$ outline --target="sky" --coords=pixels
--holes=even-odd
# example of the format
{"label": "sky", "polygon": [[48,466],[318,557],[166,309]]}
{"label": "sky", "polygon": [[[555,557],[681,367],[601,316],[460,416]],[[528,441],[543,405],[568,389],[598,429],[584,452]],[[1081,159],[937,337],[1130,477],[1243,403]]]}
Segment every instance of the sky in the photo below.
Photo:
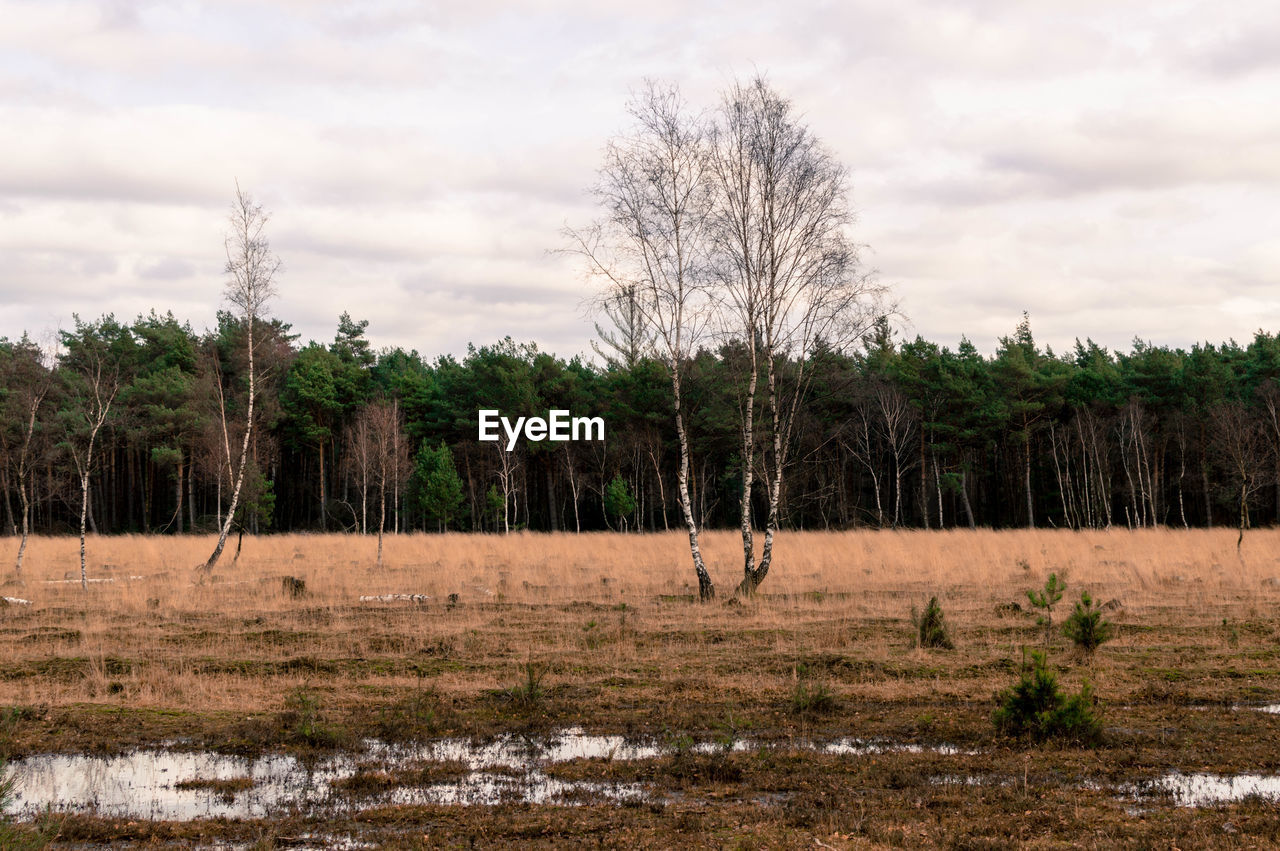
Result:
{"label": "sky", "polygon": [[203,330],[223,303],[226,219],[237,183],[272,213],[266,232],[283,265],[272,310],[306,339],[331,340],[341,312],[367,320],[374,345],[414,348],[431,357],[511,336],[565,356],[590,352],[592,284],[579,261],[562,253],[565,226],[586,226],[597,214],[589,193],[607,139],[627,129],[626,100],[648,77],[675,83],[692,104],[711,107],[728,84],[761,72],[851,172],[851,199],[865,264],[899,301],[903,332],[954,346],[963,334],[989,353],[1028,311],[1036,339],[1060,352],[1079,337],[1126,350],[1135,338],[1176,346],[1250,336],[1280,324],[1280,5],[1271,0],[1229,2],[846,0],[790,3],[580,0],[331,3],[314,0],[193,2],[0,0],[0,336],[39,335],[110,311],[122,320],[157,308]]}

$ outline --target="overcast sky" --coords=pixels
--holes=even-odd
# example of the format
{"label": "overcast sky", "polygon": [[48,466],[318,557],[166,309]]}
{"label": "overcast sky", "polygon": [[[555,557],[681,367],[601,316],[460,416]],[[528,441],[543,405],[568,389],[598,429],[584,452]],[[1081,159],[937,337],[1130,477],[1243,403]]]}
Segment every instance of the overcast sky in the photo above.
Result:
{"label": "overcast sky", "polygon": [[852,171],[855,237],[901,302],[909,331],[952,346],[965,334],[987,352],[1029,310],[1036,337],[1060,350],[1078,336],[1125,349],[1135,336],[1170,345],[1248,337],[1280,320],[1280,3],[1077,0],[1058,2],[721,2],[577,0],[328,3],[310,0],[151,3],[0,0],[0,335],[32,334],[109,311],[124,319],[155,307],[206,328],[222,300],[225,218],[237,180],[273,213],[268,233],[285,266],[273,311],[307,338],[329,340],[342,310],[368,320],[375,345],[403,345],[433,356],[511,335],[567,356],[589,349],[581,267],[555,250],[564,224],[585,225],[594,214],[587,194],[606,138],[626,127],[625,100],[646,76],[679,82],[689,101],[710,106],[725,83],[761,70]]}

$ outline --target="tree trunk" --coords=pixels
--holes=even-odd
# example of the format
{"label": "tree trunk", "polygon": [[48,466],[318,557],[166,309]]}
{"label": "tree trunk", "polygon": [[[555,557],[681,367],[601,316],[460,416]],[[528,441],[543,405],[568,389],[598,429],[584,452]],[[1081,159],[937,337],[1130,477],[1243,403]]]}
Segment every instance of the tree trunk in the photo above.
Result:
{"label": "tree trunk", "polygon": [[378,533],[377,562],[378,567],[381,567],[383,562],[383,539],[386,515],[386,509],[385,488],[380,488],[379,521]]}
{"label": "tree trunk", "polygon": [[82,504],[80,514],[79,539],[79,554],[82,589],[87,591],[86,547],[85,543],[86,535],[86,522],[89,505],[89,475],[87,463],[81,477]]}
{"label": "tree trunk", "polygon": [[926,462],[926,430],[921,422],[920,433],[919,454],[920,476],[920,499],[923,527],[926,531],[930,528],[931,522],[927,489],[927,478],[928,466]]}
{"label": "tree trunk", "polygon": [[681,456],[678,477],[678,495],[689,538],[691,555],[699,587],[699,601],[706,602],[712,600],[715,595],[714,585],[705,567],[699,545],[699,536],[697,524],[694,517],[689,492],[689,472],[690,460],[688,436],[683,417],[679,363],[673,358],[671,367],[674,411]]}
{"label": "tree trunk", "polygon": [[754,405],[758,379],[757,357],[754,337],[750,348],[751,356],[750,363],[751,373],[748,383],[747,393],[742,412],[742,478],[740,516],[740,531],[742,540],[744,583],[750,583],[755,564],[753,532],[751,514],[752,489],[754,482]]}
{"label": "tree trunk", "polygon": [[773,544],[779,522],[779,508],[785,458],[785,446],[780,413],[774,359],[770,351],[768,359],[768,373],[767,377],[769,402],[773,426],[773,467],[771,479],[767,481],[769,504],[765,529],[765,539],[759,564],[753,568],[749,567],[735,592],[736,596],[752,596],[763,582],[771,567]]}
{"label": "tree trunk", "polygon": [[319,474],[319,513],[321,532],[327,531],[327,517],[326,504],[327,500],[326,487],[324,441],[320,441],[318,448]]}
{"label": "tree trunk", "polygon": [[1031,463],[1030,430],[1028,429],[1025,434],[1024,469],[1024,474],[1026,495],[1027,515],[1028,520],[1027,525],[1028,528],[1034,528],[1035,524],[1033,499],[1031,477]]}
{"label": "tree trunk", "polygon": [[567,443],[566,446],[566,464],[573,506],[575,522],[575,533],[581,534],[581,528],[579,508],[579,496],[578,487],[571,454]]}
{"label": "tree trunk", "polygon": [[98,528],[96,523],[93,502],[91,499],[87,504],[89,530],[95,535],[99,534]]}
{"label": "tree trunk", "polygon": [[655,473],[659,488],[659,495],[664,531],[669,531],[669,527],[667,511],[667,507],[665,499],[665,489],[663,483],[660,466],[656,455],[651,450],[650,455],[654,465]]}
{"label": "tree trunk", "polygon": [[29,534],[30,499],[26,490],[27,484],[20,480],[19,489],[22,511],[21,538],[16,561],[16,575],[21,578],[24,556]]}
{"label": "tree trunk", "polygon": [[4,498],[7,518],[10,529],[10,535],[17,535],[17,525],[13,512],[7,468],[0,480],[0,487],[4,492]]}
{"label": "tree trunk", "polygon": [[960,489],[963,507],[965,511],[969,527],[972,530],[976,529],[976,524],[967,490],[967,467],[962,464],[961,473]]}
{"label": "tree trunk", "polygon": [[196,509],[194,495],[194,459],[188,459],[186,479],[187,491],[188,527],[191,532],[196,532]]}
{"label": "tree trunk", "polygon": [[[935,491],[937,495],[938,509],[938,528],[943,529],[945,525],[944,520],[943,500],[942,489],[940,481],[940,474],[938,462],[936,453],[932,457],[934,476]],[[953,519],[954,517],[954,506],[953,508]]]}
{"label": "tree trunk", "polygon": [[393,417],[394,427],[392,438],[394,463],[392,468],[393,486],[393,509],[394,515],[393,532],[397,534],[401,531],[400,516],[399,483],[399,477],[401,466],[399,447],[400,427],[400,422],[398,414],[398,398],[394,398],[393,403]]}
{"label": "tree trunk", "polygon": [[179,454],[176,473],[176,510],[174,515],[176,524],[176,534],[183,534],[184,482],[184,477],[185,469],[180,449]]}
{"label": "tree trunk", "polygon": [[1240,551],[1242,544],[1244,532],[1248,524],[1247,491],[1247,480],[1242,480],[1240,489],[1239,506],[1239,520],[1237,544],[1237,551]]}
{"label": "tree trunk", "polygon": [[243,483],[248,456],[253,424],[255,394],[256,390],[254,366],[253,319],[251,312],[248,318],[247,338],[248,346],[249,386],[246,425],[237,475],[231,501],[225,520],[222,524],[217,545],[204,566],[204,570],[208,572],[215,566],[223,551],[237,507]]}

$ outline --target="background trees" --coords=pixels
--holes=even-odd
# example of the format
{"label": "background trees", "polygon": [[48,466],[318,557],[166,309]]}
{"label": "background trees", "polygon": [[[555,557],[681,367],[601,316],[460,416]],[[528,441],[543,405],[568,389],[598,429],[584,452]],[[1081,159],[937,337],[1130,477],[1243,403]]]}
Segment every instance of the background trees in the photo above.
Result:
{"label": "background trees", "polygon": [[[1146,343],[1115,353],[1086,341],[1059,356],[1035,348],[1030,375],[1045,375],[1049,393],[1010,378],[1009,345],[986,357],[968,340],[953,348],[919,339],[901,340],[882,322],[855,347],[814,349],[809,356],[809,402],[797,414],[790,438],[794,465],[778,503],[779,528],[799,527],[1026,525],[1028,492],[1037,526],[1204,525],[1273,522],[1277,506],[1270,338],[1178,349]],[[618,477],[633,501],[625,515],[628,530],[664,530],[680,523],[681,499],[672,486],[682,464],[666,365],[651,358],[599,367],[508,340],[430,362],[403,348],[374,352],[357,395],[326,410],[331,434],[325,444],[329,529],[351,531],[461,529],[593,530],[619,526],[605,510],[609,485]],[[50,364],[29,341],[1,342],[0,443],[5,534],[21,535],[23,516],[36,533],[78,533],[82,507],[87,532],[218,532],[226,524],[247,411],[246,328],[228,314],[199,334],[160,313],[125,324],[110,317],[78,324]],[[317,448],[298,439],[316,420],[288,385],[314,357],[340,370],[340,358],[324,346],[300,345],[280,319],[256,322],[259,397],[236,521],[249,531],[319,529]],[[742,474],[739,396],[733,389],[747,346],[731,339],[693,351],[682,366],[682,412],[687,423],[689,511],[698,527],[739,527]],[[606,442],[525,445],[506,458],[475,439],[478,407],[498,407],[517,415],[544,415],[554,407],[606,418]],[[449,516],[425,510],[409,477],[426,468],[409,462],[425,444],[434,455],[447,446],[462,494]],[[88,447],[91,388],[85,370],[99,351],[107,379],[119,372],[119,386],[95,438],[86,491],[73,447]],[[365,450],[343,438],[364,420],[370,432]],[[1009,416],[1032,401],[1039,405],[1032,416]],[[792,376],[798,368],[783,357],[778,374]]]}

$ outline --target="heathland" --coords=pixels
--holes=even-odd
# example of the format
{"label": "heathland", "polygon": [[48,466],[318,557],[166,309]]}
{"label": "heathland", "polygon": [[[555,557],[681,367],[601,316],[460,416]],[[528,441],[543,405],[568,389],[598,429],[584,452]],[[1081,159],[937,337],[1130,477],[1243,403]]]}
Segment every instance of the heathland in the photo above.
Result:
{"label": "heathland", "polygon": [[[697,604],[686,540],[677,534],[402,535],[388,537],[382,568],[371,536],[297,535],[254,537],[207,574],[201,571],[210,537],[91,537],[91,585],[80,588],[77,539],[38,537],[30,542],[22,584],[9,580],[0,614],[0,749],[15,764],[40,753],[121,754],[144,748],[317,759],[358,750],[367,739],[396,743],[554,735],[568,728],[655,744],[656,751],[635,759],[579,758],[543,766],[551,780],[580,783],[573,800],[469,806],[379,799],[380,787],[429,786],[449,772],[427,766],[408,777],[365,765],[342,787],[354,802],[340,813],[282,809],[266,819],[171,822],[80,813],[53,817],[46,825],[55,842],[163,845],[218,840],[285,846],[321,834],[398,847],[442,844],[864,847],[887,845],[1273,845],[1280,841],[1280,811],[1263,796],[1196,806],[1169,778],[1280,774],[1280,716],[1262,710],[1280,697],[1280,530],[1253,531],[1240,552],[1230,530],[1136,530],[786,533],[768,582],[754,598]],[[1017,681],[1026,648],[1043,648],[1046,633],[1026,599],[1052,572],[1067,582],[1049,639],[1049,664],[1069,694],[1091,682],[1103,731],[1094,743],[1012,737],[994,728],[996,695]],[[1117,634],[1089,658],[1073,648],[1057,628],[1085,589],[1102,605]],[[937,595],[954,650],[918,648],[911,614]],[[703,541],[708,563],[730,581],[741,554],[737,533],[709,532]],[[208,778],[227,797],[252,794],[253,777]],[[619,803],[609,784],[629,784],[641,797]],[[17,541],[5,539],[0,558],[12,560]]]}

